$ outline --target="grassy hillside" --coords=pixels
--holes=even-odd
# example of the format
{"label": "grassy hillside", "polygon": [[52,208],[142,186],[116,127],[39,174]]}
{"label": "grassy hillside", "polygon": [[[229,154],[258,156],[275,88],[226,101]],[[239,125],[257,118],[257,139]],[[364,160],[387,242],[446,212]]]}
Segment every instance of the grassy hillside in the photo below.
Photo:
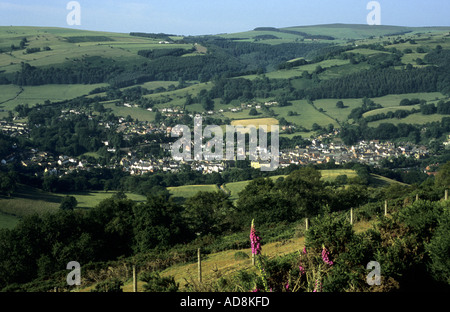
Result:
{"label": "grassy hillside", "polygon": [[[96,191],[82,193],[60,194],[49,193],[38,189],[23,185],[20,185],[12,197],[0,196],[0,221],[3,225],[14,224],[12,221],[16,219],[37,213],[40,214],[57,211],[64,196],[67,195],[74,196],[78,201],[77,209],[89,209],[94,207],[103,200],[112,196],[115,192],[94,192]],[[130,193],[126,193],[127,197],[137,202],[144,201],[147,197]]]}
{"label": "grassy hillside", "polygon": [[[310,36],[322,36],[333,37],[333,40],[328,39],[323,41],[329,41],[339,43],[345,42],[352,40],[371,39],[377,37],[388,36],[413,35],[419,33],[440,33],[444,31],[449,31],[450,27],[409,27],[382,25],[373,26],[365,24],[326,24],[322,25],[295,26],[280,28],[274,28],[268,27],[256,28],[255,30],[228,34],[219,35],[224,38],[239,40],[265,42],[263,43],[275,44],[285,42],[297,42],[302,40],[306,42],[314,40],[322,40]],[[261,36],[271,36],[265,39]]]}
{"label": "grassy hillside", "polygon": [[[356,171],[349,169],[332,169],[330,170],[321,170],[322,180],[327,182],[331,182],[335,180],[337,176],[342,175],[347,175],[348,178],[353,178],[357,177]],[[225,189],[229,191],[231,200],[235,201],[239,198],[238,194],[252,181],[241,181],[237,182],[233,182],[224,184]],[[389,184],[396,184],[400,183],[400,182],[387,178],[377,175],[371,174],[373,186],[385,186]],[[282,175],[281,175],[271,177],[274,181],[281,177],[287,177]]]}
{"label": "grassy hillside", "polygon": [[0,229],[11,229],[15,227],[18,223],[20,219],[18,217],[7,214],[0,212]]}
{"label": "grassy hillside", "polygon": [[[204,53],[209,49],[200,45],[181,43],[182,37],[172,37],[173,44],[160,44],[160,39],[132,36],[127,34],[44,27],[0,27],[0,73],[13,73],[19,70],[22,62],[42,68],[53,66],[66,66],[90,57],[100,56],[105,59],[113,59],[115,64],[130,68],[141,65],[147,59],[137,54],[138,50],[183,49],[196,48],[195,56]],[[416,65],[417,58],[422,58],[427,54],[418,48],[428,51],[439,44],[444,48],[450,48],[448,37],[449,28],[443,27],[413,28],[409,27],[331,24],[280,28],[261,28],[251,31],[219,35],[220,37],[237,41],[247,41],[267,44],[322,42],[346,45],[353,48],[349,53],[370,58],[381,54],[392,55],[392,52],[357,46],[373,44],[385,44],[386,49],[395,48],[401,51],[412,50],[402,56],[401,61],[405,64],[411,64],[416,68],[424,65]],[[108,86],[107,83],[86,85],[49,85],[20,87],[12,85],[0,85],[0,117],[6,117],[17,105],[42,103],[46,100],[59,101],[87,95],[96,88]],[[284,118],[289,122],[310,129],[314,122],[321,126],[332,124],[337,128],[341,122],[347,121],[347,117],[351,110],[361,104],[361,99],[343,99],[345,107],[341,110],[335,107],[336,99],[322,99],[314,102],[314,106],[306,105],[304,100],[292,101],[293,105],[288,107],[273,107],[277,119]],[[317,75],[320,80],[331,79],[366,70],[371,67],[364,61],[353,65],[348,59],[328,58],[317,62],[282,70],[276,70],[265,73],[266,77],[274,79],[289,79],[293,88],[302,89],[315,85],[313,80],[300,78],[305,71],[312,75],[320,65],[322,71]],[[184,108],[193,113],[203,113],[204,109],[201,104],[197,103],[184,107],[186,96],[196,97],[202,89],[208,91],[214,86],[212,82],[199,83],[192,80],[190,87],[144,95],[145,98],[152,101],[158,109],[167,107]],[[105,107],[111,109],[117,115],[147,121],[154,121],[155,113],[141,109],[119,106],[106,102]],[[214,99],[216,113],[214,117],[227,118],[232,120],[249,118],[248,109],[234,114],[227,109],[232,105],[221,104],[221,99]],[[151,91],[177,85],[179,81],[152,81],[134,84]],[[383,98],[373,100],[383,106],[382,112],[398,105],[397,101],[401,96],[390,95]],[[25,49],[11,51],[11,44],[17,48],[23,38],[27,38],[27,48],[40,48],[41,52],[27,53]],[[440,120],[436,116],[424,118],[416,114],[401,121],[421,123],[430,120]],[[442,99],[442,94],[432,94],[403,95],[433,101],[437,98]],[[254,81],[259,75],[246,75],[241,77]],[[260,112],[259,118],[270,117],[264,112]],[[289,111],[298,112],[297,116],[288,116]],[[105,92],[87,96],[104,96]],[[367,115],[376,114],[378,111],[371,111]],[[396,120],[390,120],[386,122],[401,122]],[[319,36],[334,37],[325,39]],[[369,124],[377,126],[377,122]],[[219,114],[220,109],[225,110]]]}
{"label": "grassy hillside", "polygon": [[185,186],[173,187],[169,187],[168,190],[170,193],[174,201],[182,203],[183,202],[187,199],[195,195],[199,192],[214,192],[219,190],[218,186],[216,185],[187,185]]}
{"label": "grassy hillside", "polygon": [[[421,99],[425,100],[429,103],[436,103],[440,100],[448,97],[439,92],[431,92],[429,93],[419,93],[397,94],[392,94],[381,97],[371,98],[374,102],[383,106],[383,108],[377,109],[367,112],[363,115],[364,117],[378,114],[383,112],[394,111],[400,109],[410,110],[415,107],[417,110],[418,106],[399,106],[401,99]],[[354,108],[360,107],[362,103],[362,99],[319,99],[319,100],[314,101],[314,106],[323,110],[326,114],[334,117],[340,122],[348,121],[348,116]],[[420,113],[413,115],[407,120],[415,120],[419,124],[423,123],[425,119],[420,118]],[[405,120],[391,120],[387,119],[378,122],[390,122],[394,123],[399,122],[405,122]],[[340,100],[344,103],[344,108],[337,108],[336,103]],[[440,120],[443,116],[441,115],[433,115],[434,117],[428,116],[431,118]]]}
{"label": "grassy hillside", "polygon": [[[78,201],[77,209],[89,209],[95,207],[103,200],[111,197],[115,192],[94,191],[81,193],[61,194],[50,193],[30,187],[21,185],[11,198],[4,196],[0,196],[0,228],[12,228],[18,222],[19,218],[33,214],[40,214],[57,211],[62,200],[65,195],[74,196]],[[206,192],[212,192],[220,190],[217,185],[185,185],[187,186],[169,187],[168,190],[175,201],[181,203],[201,191]],[[355,171],[344,169],[337,169],[335,170],[321,170],[322,180],[330,182],[340,175],[346,175],[349,178],[357,177]],[[230,193],[230,200],[234,201],[238,199],[238,193],[244,189],[250,181],[241,181],[237,182],[227,183],[223,185],[225,191]],[[390,179],[379,176],[372,175],[374,186],[383,186],[387,184],[400,183]],[[142,202],[146,200],[145,196],[130,193],[126,193],[127,197],[137,202]],[[281,177],[286,177],[281,175],[271,177],[274,181]]]}
{"label": "grassy hillside", "polygon": [[[242,249],[230,249],[223,251],[216,252],[202,256],[202,281],[203,285],[198,283],[198,266],[195,258],[188,262],[174,265],[162,271],[161,276],[166,277],[173,276],[176,283],[180,283],[180,291],[186,290],[187,285],[195,286],[201,291],[206,291],[199,289],[206,288],[216,282],[222,277],[227,277],[231,276],[239,271],[254,272],[258,272],[258,270],[251,262],[251,248],[244,248]],[[299,252],[303,249],[305,242],[305,237],[300,233],[304,230],[301,223],[297,224],[297,233],[287,239],[278,239],[262,244],[262,254],[270,259],[279,258],[294,253]],[[372,227],[372,222],[366,221],[359,221],[354,224],[354,229],[355,233],[362,233]],[[133,292],[133,284],[130,278],[122,288],[124,292]],[[89,292],[95,288],[95,284],[78,290],[81,292]],[[144,282],[138,280],[138,292],[144,291]],[[249,291],[244,288],[239,291]]]}
{"label": "grassy hillside", "polygon": [[[7,72],[13,72],[19,70],[21,62],[27,62],[33,66],[46,66],[60,64],[83,55],[101,55],[106,58],[113,58],[118,62],[130,62],[136,65],[141,57],[137,56],[137,51],[145,49],[168,48],[168,45],[161,45],[157,39],[132,36],[127,34],[78,30],[62,28],[36,27],[16,27],[0,27],[0,49],[5,50],[10,50],[11,45],[19,46],[20,40],[26,36],[29,48],[42,48],[41,52],[28,54],[21,50],[0,54],[0,70],[4,70]],[[178,44],[169,46],[172,48],[192,48],[191,44]],[[52,50],[42,51],[43,47],[48,47]]]}

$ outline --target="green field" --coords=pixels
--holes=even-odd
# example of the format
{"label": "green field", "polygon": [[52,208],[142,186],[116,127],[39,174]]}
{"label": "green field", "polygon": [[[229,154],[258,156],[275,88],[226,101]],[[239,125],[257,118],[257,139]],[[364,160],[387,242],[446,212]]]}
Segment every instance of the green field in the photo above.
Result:
{"label": "green field", "polygon": [[344,43],[350,40],[370,40],[392,34],[398,34],[404,32],[411,32],[401,36],[409,36],[423,32],[437,33],[450,29],[447,27],[429,27],[425,28],[417,27],[387,26],[370,26],[366,24],[356,24],[352,25],[346,24],[327,24],[323,25],[296,26],[280,28],[277,30],[256,30],[218,35],[223,38],[234,39],[237,41],[255,41],[256,37],[264,35],[272,35],[279,39],[265,39],[257,41],[268,44],[276,44],[288,42],[312,42],[312,39],[306,39],[302,34],[288,33],[282,32],[286,30],[301,32],[310,35],[322,35],[334,37],[334,40],[326,40],[318,39],[322,42],[337,43]]}
{"label": "green field", "polygon": [[[155,101],[162,101],[165,103],[155,105],[156,108],[183,108],[186,100],[186,97],[189,93],[192,97],[196,97],[201,90],[204,89],[208,91],[213,87],[213,83],[198,83],[181,89],[159,93],[152,94],[143,96],[146,98],[151,99]],[[192,112],[204,112],[203,108],[200,104],[196,105],[194,104],[186,106],[186,109]],[[178,83],[171,83],[175,85]]]}
{"label": "green field", "polygon": [[337,169],[335,170],[321,170],[322,180],[325,181],[330,182],[335,180],[337,176],[342,175],[347,175],[348,178],[353,178],[357,177],[357,175],[355,171],[350,169]]}
{"label": "green field", "polygon": [[215,185],[184,185],[186,186],[173,187],[169,187],[167,188],[171,195],[173,199],[177,202],[183,202],[184,200],[196,195],[199,192],[214,192],[219,190],[219,188]]}
{"label": "green field", "polygon": [[[330,182],[334,181],[339,175],[346,175],[349,179],[357,177],[356,171],[349,169],[333,169],[329,170],[320,170],[321,175],[323,181]],[[226,183],[224,186],[226,190],[230,192],[230,199],[235,201],[239,198],[238,194],[252,181],[241,181],[237,182]],[[373,181],[373,186],[384,186],[387,184],[399,183],[404,184],[397,181],[377,175],[371,174]],[[274,181],[281,177],[283,178],[287,177],[284,175],[280,175],[271,177]]]}
{"label": "green field", "polygon": [[[272,107],[273,111],[277,114],[276,118],[279,119],[283,117],[289,122],[306,128],[311,129],[313,124],[316,123],[321,126],[326,126],[332,123],[335,127],[339,126],[337,122],[326,114],[320,112],[311,105],[305,100],[297,100],[292,102],[292,106],[276,107]],[[288,116],[289,111],[293,111],[299,114],[296,116]]]}
{"label": "green field", "polygon": [[[102,201],[109,198],[113,196],[115,192],[111,191],[112,192],[96,191],[90,191],[92,192],[80,193],[75,193],[65,194],[72,196],[76,198],[78,203],[77,208],[84,209],[94,208],[96,206]],[[124,193],[128,198],[136,202],[142,202],[146,201],[146,196],[130,193]]]}
{"label": "green field", "polygon": [[62,199],[61,195],[57,195],[49,193],[27,186],[20,186],[16,192],[9,198],[4,196],[0,197],[0,212],[19,217],[23,217],[37,213],[37,214],[41,214],[49,212],[56,212]]}
{"label": "green field", "polygon": [[97,88],[106,86],[109,84],[102,83],[98,84],[85,85],[81,84],[59,85],[26,86],[22,88],[24,92],[20,92],[20,88],[12,85],[0,86],[1,93],[5,89],[5,95],[1,95],[0,102],[0,107],[6,110],[13,110],[18,104],[29,104],[30,107],[36,104],[43,104],[46,99],[54,102],[72,99],[84,95],[88,95],[89,92]]}
{"label": "green field", "polygon": [[417,114],[412,114],[406,117],[407,118],[397,119],[398,118],[387,119],[370,122],[369,121],[368,126],[373,127],[377,127],[381,124],[386,123],[390,123],[396,125],[400,124],[400,123],[421,125],[427,123],[439,121],[441,121],[443,117],[446,117],[446,115],[435,114],[431,115],[423,115],[420,113],[415,113]]}
{"label": "green field", "polygon": [[134,119],[136,119],[140,121],[144,121],[153,122],[155,119],[156,112],[151,112],[145,109],[138,107],[126,107],[122,105],[118,106],[115,105],[115,100],[114,102],[110,102],[104,103],[103,104],[106,109],[111,109],[114,114],[114,115],[118,116],[127,117],[128,115]]}
{"label": "green field", "polygon": [[[161,45],[157,39],[132,36],[128,34],[78,30],[62,28],[42,27],[3,27],[0,27],[0,49],[10,49],[12,44],[18,47],[20,40],[24,37],[28,38],[28,48],[39,48],[50,47],[51,50],[30,54],[26,54],[21,50],[0,54],[0,70],[4,70],[7,72],[14,72],[20,69],[20,62],[27,62],[33,66],[45,66],[65,63],[66,61],[84,56],[100,55],[106,58],[113,58],[118,62],[126,62],[132,64],[138,62],[142,58],[136,54],[139,50],[148,49],[181,48],[189,49],[194,46],[190,44],[179,44]],[[77,39],[71,42],[67,39],[71,38]]]}
{"label": "green field", "polygon": [[3,213],[0,212],[0,230],[3,229],[11,229],[15,227],[18,223],[20,219],[18,217],[10,215]]}
{"label": "green field", "polygon": [[[322,180],[330,182],[330,181],[334,181],[335,178],[340,175],[347,175],[348,178],[353,178],[357,176],[355,171],[350,169],[337,169],[333,170],[321,170],[320,172],[322,176]],[[242,191],[251,181],[241,181],[237,182],[225,183],[224,188],[230,192],[230,198],[234,201],[238,199],[238,193]],[[279,175],[270,177],[274,182],[279,178],[285,178],[287,175]]]}
{"label": "green field", "polygon": [[[77,208],[84,209],[93,208],[104,199],[109,198],[115,193],[113,192],[94,192],[96,191],[82,193],[62,194],[57,194],[45,192],[44,191],[27,186],[21,185],[15,193],[10,197],[0,196],[0,213],[6,214],[20,218],[37,213],[40,214],[57,211],[64,196],[67,195],[74,196],[77,200],[78,204]],[[141,202],[146,200],[145,196],[130,193],[126,193],[127,197],[137,202]]]}
{"label": "green field", "polygon": [[[314,105],[319,109],[321,108],[327,114],[334,117],[340,122],[346,121],[352,109],[362,106],[362,99],[321,99],[314,101]],[[336,103],[341,100],[344,104],[344,108],[337,108]]]}
{"label": "green field", "polygon": [[[238,194],[252,181],[240,181],[238,182],[233,182],[224,184],[224,188],[228,191],[230,195],[230,200],[235,201],[239,198]],[[287,176],[283,175],[277,175],[279,176],[275,176],[269,177],[274,181],[275,181],[279,178],[283,178]]]}
{"label": "green field", "polygon": [[[430,103],[435,103],[439,100],[448,98],[440,92],[431,92],[429,93],[419,93],[397,94],[385,95],[387,96],[371,98],[374,102],[383,106],[383,108],[370,111],[364,114],[364,117],[369,116],[388,111],[394,111],[398,109],[406,109],[411,110],[413,107],[418,108],[418,106],[399,106],[400,101],[405,98],[410,99],[423,99]],[[340,122],[348,121],[348,116],[354,108],[360,107],[363,99],[321,99],[314,101],[314,105],[318,108],[322,108],[327,115],[332,116]],[[418,118],[417,123],[423,123],[423,120],[431,119],[435,120],[437,117],[431,117],[424,118]],[[340,100],[344,103],[344,108],[337,108],[336,103]],[[419,117],[420,114],[415,114],[414,117]],[[392,120],[390,121],[394,122],[396,121]]]}
{"label": "green field", "polygon": [[236,182],[226,183],[224,186],[227,191],[229,191],[230,195],[230,199],[233,201],[235,201],[239,198],[238,193],[244,189],[247,185],[250,182],[248,181],[238,181],[240,182]]}
{"label": "green field", "polygon": [[0,88],[1,92],[0,93],[0,104],[3,108],[4,103],[9,101],[13,99],[20,94],[21,90],[22,89],[18,86],[14,85],[2,85]]}
{"label": "green field", "polygon": [[[321,66],[324,69],[330,69],[334,68],[339,69],[342,73],[342,68],[348,68],[344,65],[350,65],[349,60],[331,59],[330,60],[326,60],[316,63],[299,66],[293,67],[292,69],[284,70],[277,70],[270,72],[266,73],[265,76],[271,79],[287,79],[301,76],[304,71],[312,73],[316,70],[317,66]],[[246,75],[240,77],[252,80],[256,79],[259,75]],[[321,75],[321,78],[328,78],[324,75]],[[353,68],[356,66],[351,66],[349,67]]]}

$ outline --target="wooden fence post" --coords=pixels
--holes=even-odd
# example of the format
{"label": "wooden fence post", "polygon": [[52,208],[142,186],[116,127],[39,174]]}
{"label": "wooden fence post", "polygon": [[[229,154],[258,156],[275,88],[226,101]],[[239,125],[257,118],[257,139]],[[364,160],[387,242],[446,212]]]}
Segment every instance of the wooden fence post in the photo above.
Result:
{"label": "wooden fence post", "polygon": [[350,211],[350,224],[354,225],[353,224],[353,208],[351,208]]}
{"label": "wooden fence post", "polygon": [[137,266],[133,265],[133,292],[138,292],[137,281],[136,271],[136,267]]}
{"label": "wooden fence post", "polygon": [[305,218],[305,226],[307,232],[309,228],[309,222],[308,218]]}
{"label": "wooden fence post", "polygon": [[448,189],[446,189],[445,192],[445,198],[444,196],[445,200],[448,200]]}
{"label": "wooden fence post", "polygon": [[388,202],[389,201],[385,200],[385,205],[384,214],[386,217],[387,214]]}
{"label": "wooden fence post", "polygon": [[419,194],[416,194],[416,201],[420,200],[419,199]]}
{"label": "wooden fence post", "polygon": [[202,280],[202,276],[201,259],[201,251],[199,247],[198,249],[198,279],[201,284]]}

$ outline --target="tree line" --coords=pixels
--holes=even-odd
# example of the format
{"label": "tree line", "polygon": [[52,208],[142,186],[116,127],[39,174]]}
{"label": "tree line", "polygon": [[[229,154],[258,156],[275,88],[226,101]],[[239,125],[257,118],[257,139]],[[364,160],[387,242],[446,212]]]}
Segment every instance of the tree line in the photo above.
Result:
{"label": "tree line", "polygon": [[[430,139],[441,139],[443,134],[450,131],[450,117],[443,117],[441,121],[433,122],[422,125],[416,125],[401,123],[397,125],[389,123],[382,123],[377,127],[370,127],[364,123],[351,125],[347,124],[344,124],[341,129],[340,136],[346,145],[351,145],[362,140],[393,140],[401,138],[405,139],[417,145],[421,141],[430,143]],[[422,129],[426,129],[423,132]]]}
{"label": "tree line", "polygon": [[65,267],[69,261],[76,260],[81,263],[113,260],[118,257],[144,253],[156,248],[166,249],[182,243],[187,243],[199,236],[220,235],[240,230],[247,226],[249,218],[256,217],[259,222],[267,222],[290,221],[306,215],[311,216],[318,214],[320,210],[320,203],[328,202],[335,209],[342,209],[362,202],[361,192],[365,189],[355,185],[347,190],[335,190],[328,193],[320,180],[320,173],[313,169],[302,169],[291,173],[285,180],[273,182],[269,179],[259,178],[249,183],[240,196],[242,199],[234,206],[228,195],[221,191],[215,192],[200,192],[188,199],[183,205],[175,203],[164,193],[152,193],[144,203],[136,203],[128,199],[121,193],[103,201],[93,210],[62,210],[58,212],[26,217],[13,230],[0,230],[0,289],[15,283],[24,283],[36,278],[49,276]]}

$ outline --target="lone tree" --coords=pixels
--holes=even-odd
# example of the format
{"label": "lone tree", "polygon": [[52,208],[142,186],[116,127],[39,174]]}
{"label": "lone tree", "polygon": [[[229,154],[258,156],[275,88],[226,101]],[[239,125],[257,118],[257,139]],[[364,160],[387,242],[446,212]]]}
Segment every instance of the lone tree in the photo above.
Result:
{"label": "lone tree", "polygon": [[8,195],[9,198],[11,195],[16,189],[17,188],[16,183],[12,177],[11,177],[7,174],[0,172],[0,194],[4,194]]}
{"label": "lone tree", "polygon": [[75,197],[71,196],[65,196],[61,202],[60,207],[60,209],[65,210],[71,210],[75,209],[78,204],[78,203]]}
{"label": "lone tree", "polygon": [[251,108],[249,112],[249,115],[254,116],[258,114],[257,110],[255,108]]}
{"label": "lone tree", "polygon": [[450,188],[450,162],[444,163],[446,164],[441,165],[435,177],[435,185],[438,187],[446,188]]}
{"label": "lone tree", "polygon": [[336,107],[339,108],[344,108],[344,104],[343,101],[339,101],[336,103]]}

